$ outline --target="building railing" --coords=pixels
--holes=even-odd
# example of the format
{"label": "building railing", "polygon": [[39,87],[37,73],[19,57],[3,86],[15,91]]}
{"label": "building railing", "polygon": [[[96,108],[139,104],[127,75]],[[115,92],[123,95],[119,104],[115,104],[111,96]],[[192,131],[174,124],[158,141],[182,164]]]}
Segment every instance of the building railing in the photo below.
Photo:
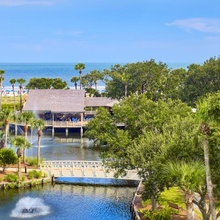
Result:
{"label": "building railing", "polygon": [[45,126],[61,127],[77,127],[86,126],[88,123],[88,121],[81,121],[83,122],[79,121],[78,122],[70,121],[57,121],[45,120],[47,121],[43,121],[45,122]]}

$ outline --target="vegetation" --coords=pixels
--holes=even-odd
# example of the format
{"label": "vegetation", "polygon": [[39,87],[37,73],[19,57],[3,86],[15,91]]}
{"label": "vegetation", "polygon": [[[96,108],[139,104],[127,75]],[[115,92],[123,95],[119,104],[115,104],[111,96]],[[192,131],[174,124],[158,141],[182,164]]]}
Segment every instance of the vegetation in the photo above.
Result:
{"label": "vegetation", "polygon": [[7,167],[8,166],[12,164],[14,164],[18,161],[17,160],[16,156],[13,150],[12,149],[5,148],[1,149],[0,150],[0,165],[1,165],[3,169],[3,172],[4,174]]}
{"label": "vegetation", "polygon": [[[153,211],[151,215],[158,219],[166,219],[171,214],[168,208],[159,212],[157,209],[162,193],[167,189],[175,186],[182,190],[185,206],[187,210],[188,218],[193,218],[193,204],[197,205],[202,213],[203,219],[208,220],[211,216],[213,220],[220,216],[216,211],[220,195],[219,169],[220,163],[220,87],[220,58],[213,57],[200,65],[192,64],[186,69],[181,68],[175,69],[168,68],[167,64],[153,60],[112,66],[110,70],[94,71],[82,76],[82,72],[85,68],[85,64],[81,63],[76,64],[74,68],[79,71],[79,77],[72,77],[71,81],[77,90],[77,82],[80,81],[80,90],[82,86],[89,94],[99,96],[97,89],[97,83],[100,79],[106,83],[106,96],[120,100],[120,104],[112,107],[111,112],[105,108],[99,108],[95,118],[91,119],[87,126],[85,135],[90,139],[94,140],[95,144],[101,146],[101,157],[105,165],[116,170],[116,176],[125,175],[128,169],[137,169],[140,176],[144,181],[145,190],[143,195],[151,201]],[[25,88],[55,88],[67,88],[60,78],[53,85],[51,80],[32,78]],[[43,127],[37,124],[33,116],[27,117],[22,113],[18,119],[26,124],[26,130],[31,123],[38,128],[39,136],[39,145]],[[21,154],[20,150],[27,143],[24,138],[18,146],[18,161],[20,161]],[[17,79],[21,90],[25,80]],[[196,108],[196,113],[192,113],[192,107]],[[22,104],[22,95],[20,105],[20,111]],[[7,129],[4,134],[7,138]],[[205,200],[207,193],[209,198]],[[38,155],[38,166],[40,160]]]}
{"label": "vegetation", "polygon": [[27,85],[26,84],[26,89],[66,89],[68,88],[67,83],[60,78],[31,78]]}
{"label": "vegetation", "polygon": [[42,177],[43,175],[42,171],[33,170],[28,172],[28,176],[30,179],[37,178],[38,179]]}
{"label": "vegetation", "polygon": [[9,182],[17,182],[18,180],[18,176],[14,174],[8,174],[7,176],[6,174],[5,180]]}
{"label": "vegetation", "polygon": [[[132,95],[122,100],[119,105],[113,106],[111,115],[106,109],[99,109],[95,118],[91,120],[87,126],[86,133],[87,137],[94,140],[96,144],[101,144],[102,148],[101,157],[106,165],[117,170],[116,176],[125,174],[127,169],[138,169],[139,175],[143,178],[145,186],[144,195],[151,200],[153,210],[157,209],[159,196],[167,187],[174,186],[179,186],[185,194],[185,204],[188,212],[188,216],[193,216],[192,207],[194,202],[200,209],[204,219],[208,219],[215,208],[210,205],[210,200],[207,204],[205,197],[208,187],[206,187],[205,182],[211,186],[215,184],[215,197],[217,200],[220,189],[218,185],[217,175],[219,175],[219,171],[218,167],[215,163],[220,154],[218,147],[220,135],[218,126],[220,99],[220,92],[201,99],[200,103],[206,103],[205,111],[200,108],[196,114],[192,112],[191,108],[181,101],[159,99],[155,101],[153,95],[151,100],[145,94],[137,95]],[[205,135],[206,140],[212,140],[205,143],[207,148],[212,149],[210,153],[204,152],[204,136],[201,132],[201,120],[197,119],[203,117],[202,112],[209,118],[211,127]],[[208,154],[210,158],[210,168],[213,172],[213,184],[210,179],[205,179],[208,164],[205,162],[205,168],[201,165],[207,157]],[[194,195],[196,191],[200,197],[199,201]],[[123,128],[116,126],[122,124]],[[166,166],[166,173],[163,172]],[[208,205],[211,208],[207,209]]]}

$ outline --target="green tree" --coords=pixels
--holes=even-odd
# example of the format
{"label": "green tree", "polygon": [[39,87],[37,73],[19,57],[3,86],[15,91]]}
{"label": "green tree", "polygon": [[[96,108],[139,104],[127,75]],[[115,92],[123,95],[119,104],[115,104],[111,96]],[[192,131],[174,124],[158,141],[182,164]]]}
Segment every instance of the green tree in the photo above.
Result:
{"label": "green tree", "polygon": [[11,144],[12,146],[17,148],[18,165],[18,177],[20,181],[21,173],[21,163],[22,149],[30,148],[31,147],[31,143],[27,140],[26,139],[25,137],[21,136],[17,136],[15,137],[11,140]]}
{"label": "green tree", "polygon": [[101,72],[96,70],[92,70],[90,73],[90,74],[92,77],[93,83],[94,81],[95,88],[97,91],[98,87],[97,89],[97,84],[99,80],[102,80],[102,76]]}
{"label": "green tree", "polygon": [[75,70],[79,70],[80,86],[80,89],[82,89],[81,83],[82,77],[82,70],[86,69],[85,68],[85,64],[81,63],[79,63],[75,65],[74,68]]}
{"label": "green tree", "polygon": [[10,109],[3,109],[0,113],[0,120],[4,121],[5,138],[4,145],[5,149],[7,147],[8,139],[9,124],[10,120],[14,120],[15,118],[14,112]]}
{"label": "green tree", "polygon": [[66,82],[59,78],[54,78],[52,82],[52,88],[55,89],[67,89],[68,87]]}
{"label": "green tree", "polygon": [[[195,192],[197,192],[204,186],[205,180],[205,168],[203,164],[204,163],[195,162],[193,163],[169,163],[164,166],[163,170],[164,176],[175,184],[182,189],[185,195],[184,197],[187,211],[187,219],[194,219],[194,212],[193,203],[195,195]],[[205,219],[208,220],[207,216],[205,214]]]}
{"label": "green tree", "polygon": [[11,80],[9,81],[12,86],[13,95],[14,99],[14,115],[16,112],[16,108],[15,95],[15,87],[16,79],[12,78],[13,79],[9,79]]}
{"label": "green tree", "polygon": [[3,172],[4,174],[7,167],[8,166],[12,164],[15,164],[16,162],[16,156],[13,150],[12,149],[8,149],[9,148],[5,149],[1,149],[0,152],[0,165],[1,165],[3,169]]}
{"label": "green tree", "polygon": [[209,198],[210,203],[211,217],[214,220],[216,219],[216,213],[214,201],[213,188],[212,177],[210,169],[210,164],[209,143],[209,138],[211,135],[210,124],[215,123],[219,124],[220,120],[220,92],[217,93],[212,95],[208,95],[208,96],[198,101],[197,106],[196,116],[198,121],[200,124],[201,143],[203,147],[204,153],[204,157],[206,172],[206,178],[207,190]]}
{"label": "green tree", "polygon": [[[18,121],[22,123],[24,123],[24,136],[27,141],[28,128],[34,125],[34,121],[36,120],[36,117],[34,113],[32,112],[23,112],[18,115]],[[23,151],[23,162],[25,165],[26,161],[26,149],[24,146]]]}
{"label": "green tree", "polygon": [[43,131],[42,131],[45,126],[45,125],[44,121],[40,119],[36,119],[34,122],[34,127],[37,127],[38,131],[37,133],[38,135],[38,143],[37,158],[37,163],[39,169],[40,166],[40,148],[41,140],[43,133]]}
{"label": "green tree", "polygon": [[198,99],[208,93],[218,92],[220,89],[220,73],[219,75],[220,67],[220,57],[216,58],[217,57],[213,57],[206,61],[201,65],[191,64],[188,68],[188,77],[186,78],[182,92],[182,100],[192,106],[195,106]]}
{"label": "green tree", "polygon": [[0,111],[2,108],[2,83],[4,80],[4,76],[3,78],[5,71],[4,70],[0,70],[0,98],[1,96],[0,101]]}
{"label": "green tree", "polygon": [[71,78],[71,82],[74,83],[75,89],[76,91],[77,89],[77,83],[79,80],[79,78],[75,76]]}
{"label": "green tree", "polygon": [[19,82],[19,86],[20,92],[19,91],[20,94],[20,112],[22,112],[22,101],[23,89],[23,85],[26,81],[26,80],[22,78],[18,78],[20,79],[17,79],[18,84]]}

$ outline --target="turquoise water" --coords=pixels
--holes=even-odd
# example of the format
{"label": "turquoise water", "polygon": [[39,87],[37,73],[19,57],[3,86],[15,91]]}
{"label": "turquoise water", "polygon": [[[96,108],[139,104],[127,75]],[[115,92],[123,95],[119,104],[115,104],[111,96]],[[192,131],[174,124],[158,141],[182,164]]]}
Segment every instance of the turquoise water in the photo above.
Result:
{"label": "turquoise water", "polygon": [[[0,69],[3,69],[5,72],[4,77],[5,79],[3,83],[3,86],[7,87],[11,87],[11,84],[9,83],[10,79],[14,78],[16,79],[20,78],[24,78],[26,80],[26,84],[31,78],[35,77],[39,78],[43,77],[50,78],[61,78],[65,81],[66,81],[69,87],[73,87],[73,86],[70,80],[73,76],[77,76],[79,75],[78,71],[75,70],[74,67],[76,63],[0,63]],[[83,70],[83,74],[89,73],[89,72],[93,70],[97,70],[101,71],[105,69],[110,69],[112,65],[118,64],[116,63],[85,63],[85,69]],[[187,68],[187,66],[191,63],[169,63],[167,64],[169,68]],[[104,83],[100,81],[98,85],[103,87]],[[124,64],[122,63],[118,63],[122,65]]]}
{"label": "turquoise water", "polygon": [[[26,80],[26,84],[31,78],[35,77],[38,78],[44,77],[49,78],[60,78],[67,82],[67,83],[69,87],[73,87],[73,85],[70,80],[74,76],[79,76],[79,72],[74,69],[75,63],[0,63],[0,69],[3,69],[5,72],[4,76],[5,80],[4,79],[3,85],[7,87],[12,85],[9,82],[11,78],[23,78]],[[84,74],[88,73],[93,70],[97,70],[101,71],[105,69],[110,69],[111,65],[115,65],[112,63],[85,63],[85,68],[82,72]],[[101,82],[98,82],[100,86],[105,85]]]}

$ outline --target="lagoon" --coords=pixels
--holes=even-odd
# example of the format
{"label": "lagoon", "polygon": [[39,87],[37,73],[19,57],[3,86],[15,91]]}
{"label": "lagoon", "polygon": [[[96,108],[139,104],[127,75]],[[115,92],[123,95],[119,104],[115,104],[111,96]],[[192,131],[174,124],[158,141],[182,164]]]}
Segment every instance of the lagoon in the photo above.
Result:
{"label": "lagoon", "polygon": [[[28,189],[13,189],[6,191],[0,191],[0,219],[8,220],[15,219],[52,220],[131,220],[132,218],[130,211],[130,204],[136,189],[135,187],[94,186],[87,186],[67,184],[56,184],[55,185],[47,184],[43,186],[39,186]],[[83,139],[83,143],[81,140],[76,134],[70,134],[73,142],[70,144],[68,139],[66,144],[59,141],[64,139],[64,135],[58,134],[53,138],[48,134],[44,134],[43,136],[41,148],[41,156],[46,160],[100,160],[98,151],[93,149],[91,142],[87,139]],[[37,140],[36,135],[30,135],[29,138],[33,146],[27,151],[28,156],[36,157],[37,147]],[[40,210],[40,213],[22,213],[22,210],[36,210]]]}

